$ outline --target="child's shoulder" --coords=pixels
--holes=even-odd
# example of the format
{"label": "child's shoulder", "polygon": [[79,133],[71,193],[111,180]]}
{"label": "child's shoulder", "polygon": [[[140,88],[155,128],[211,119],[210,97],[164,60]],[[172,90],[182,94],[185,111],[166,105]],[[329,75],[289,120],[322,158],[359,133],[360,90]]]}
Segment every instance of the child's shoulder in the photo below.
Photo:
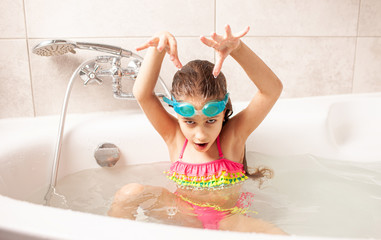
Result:
{"label": "child's shoulder", "polygon": [[242,163],[243,158],[242,157],[244,152],[246,139],[244,139],[241,135],[234,131],[234,119],[231,119],[226,123],[221,132],[220,136],[220,140],[221,148],[225,157],[230,160],[233,161],[237,162]]}
{"label": "child's shoulder", "polygon": [[181,129],[178,127],[177,131],[176,129],[176,134],[167,140],[165,141],[169,152],[171,162],[174,162],[178,160],[181,153],[183,147],[185,143],[186,139],[182,132],[181,133]]}

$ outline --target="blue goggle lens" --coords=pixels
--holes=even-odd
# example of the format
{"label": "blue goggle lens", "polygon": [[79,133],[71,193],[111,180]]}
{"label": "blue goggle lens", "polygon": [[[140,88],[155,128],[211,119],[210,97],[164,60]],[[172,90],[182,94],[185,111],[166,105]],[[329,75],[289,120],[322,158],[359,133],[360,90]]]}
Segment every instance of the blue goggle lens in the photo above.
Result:
{"label": "blue goggle lens", "polygon": [[203,109],[202,110],[203,114],[209,117],[212,117],[217,115],[223,111],[225,107],[224,105],[222,109],[221,107],[222,106],[217,103],[210,103],[206,105],[205,105]]}
{"label": "blue goggle lens", "polygon": [[187,103],[182,103],[184,104],[180,104],[176,107],[174,107],[174,110],[179,114],[185,117],[192,117],[195,113],[195,108],[191,105]]}
{"label": "blue goggle lens", "polygon": [[[195,115],[196,113],[194,106],[188,103],[184,102],[177,102],[173,96],[172,97],[173,101],[163,96],[163,100],[174,108],[175,112],[185,117],[191,117]],[[225,108],[228,101],[229,96],[228,92],[225,96],[224,100],[220,101],[214,101],[206,103],[203,108],[202,111],[203,114],[208,117],[213,117],[217,115],[222,112]]]}

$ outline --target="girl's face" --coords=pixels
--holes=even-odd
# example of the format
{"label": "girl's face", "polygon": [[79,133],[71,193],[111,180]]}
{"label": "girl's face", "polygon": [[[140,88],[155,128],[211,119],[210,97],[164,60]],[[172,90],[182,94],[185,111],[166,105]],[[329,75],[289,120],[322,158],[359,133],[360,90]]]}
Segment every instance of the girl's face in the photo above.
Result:
{"label": "girl's face", "polygon": [[[221,131],[224,118],[225,110],[217,115],[213,117],[208,117],[202,114],[191,117],[184,117],[178,114],[177,115],[180,127],[182,132],[189,142],[197,151],[201,152],[205,152],[209,150],[220,133]],[[206,103],[215,99],[205,99],[201,97],[182,97],[176,100],[189,103],[193,105],[197,110],[201,110]]]}

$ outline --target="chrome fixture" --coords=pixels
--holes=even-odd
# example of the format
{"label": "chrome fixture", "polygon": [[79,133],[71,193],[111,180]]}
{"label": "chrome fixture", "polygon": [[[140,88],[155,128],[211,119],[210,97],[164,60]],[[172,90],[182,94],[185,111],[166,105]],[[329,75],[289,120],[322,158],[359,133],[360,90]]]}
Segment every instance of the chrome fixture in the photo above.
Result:
{"label": "chrome fixture", "polygon": [[70,52],[74,54],[77,52],[74,49],[95,50],[96,51],[103,52],[124,57],[130,57],[134,55],[131,51],[120,48],[115,46],[102,44],[93,43],[79,42],[75,42],[64,40],[49,40],[40,43],[33,48],[32,53],[43,56],[53,56],[62,55]]}
{"label": "chrome fixture", "polygon": [[[121,57],[115,56],[99,56],[91,62],[81,65],[84,66],[80,69],[79,74],[80,78],[84,81],[84,85],[94,82],[102,84],[105,78],[112,77],[112,87],[113,93],[115,98],[120,99],[135,99],[132,92],[128,93],[122,91],[122,84],[124,77],[128,80],[136,80],[143,59],[136,55],[133,57],[128,58],[127,68],[121,68]],[[156,93],[157,97],[169,96],[170,94],[163,80],[159,76],[159,82],[163,88],[165,92],[163,93]]]}
{"label": "chrome fixture", "polygon": [[112,167],[116,164],[120,157],[120,153],[118,148],[115,144],[109,143],[104,143],[99,145],[96,149],[94,153],[94,157],[99,165],[102,167]]}
{"label": "chrome fixture", "polygon": [[[139,71],[143,58],[138,55],[133,53],[130,51],[115,46],[95,43],[75,42],[64,40],[50,40],[42,42],[34,47],[32,51],[34,53],[41,56],[57,56],[65,54],[69,52],[76,53],[73,49],[81,49],[98,51],[112,54],[115,56],[99,56],[95,59],[82,67],[79,72],[79,75],[86,85],[90,82],[96,82],[99,84],[103,83],[102,77],[112,77],[112,84],[114,97],[120,99],[135,99],[132,93],[126,93],[122,91],[122,78],[125,77],[130,80],[135,80]],[[163,80],[159,76],[159,81],[165,92],[155,94],[159,97],[170,96],[170,93]],[[126,68],[122,68],[121,63],[121,58],[126,57],[129,61]]]}
{"label": "chrome fixture", "polygon": [[[137,75],[139,71],[141,64],[141,60],[136,58],[130,58],[126,68],[121,68],[121,57],[113,56],[98,56],[97,58],[83,66],[78,73],[80,77],[84,81],[84,85],[95,82],[101,85],[107,77],[112,77],[112,88],[115,98],[122,99],[134,99],[133,93],[126,93],[122,91],[122,78],[127,78],[127,80],[136,80]],[[163,85],[164,89],[166,88],[163,82],[159,82]],[[160,96],[166,96],[166,94],[157,94]]]}
{"label": "chrome fixture", "polygon": [[[84,85],[95,82],[101,84],[105,81],[111,78],[114,97],[120,99],[135,100],[132,92],[128,93],[122,91],[122,81],[125,77],[128,80],[136,80],[143,58],[127,50],[117,47],[109,45],[78,42],[72,42],[64,40],[49,40],[41,43],[34,47],[33,53],[43,56],[58,56],[70,52],[75,53],[74,49],[82,49],[98,51],[108,53],[113,55],[99,56],[94,59],[86,61],[77,68],[72,75],[68,84],[63,104],[59,126],[58,137],[56,144],[55,152],[50,183],[49,188],[45,197],[45,205],[50,205],[50,200],[53,195],[58,195],[55,190],[56,183],[63,136],[64,127],[68,103],[74,81],[78,76],[84,81]],[[164,93],[155,93],[159,97],[165,96],[170,98],[170,93],[163,80],[159,77],[159,82],[164,89]],[[127,58],[128,62],[125,68],[122,67],[122,58]]]}

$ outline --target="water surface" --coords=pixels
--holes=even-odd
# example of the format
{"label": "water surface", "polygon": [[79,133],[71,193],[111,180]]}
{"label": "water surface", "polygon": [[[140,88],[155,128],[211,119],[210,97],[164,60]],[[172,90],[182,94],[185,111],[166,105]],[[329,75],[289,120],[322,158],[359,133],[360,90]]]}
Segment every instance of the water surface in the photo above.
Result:
{"label": "water surface", "polygon": [[[251,217],[258,218],[271,222],[290,234],[297,235],[362,238],[366,237],[381,238],[381,185],[381,163],[365,163],[323,159],[309,155],[293,156],[269,156],[253,152],[247,152],[247,159],[250,167],[265,166],[274,171],[274,178],[263,183],[260,188],[257,181],[247,180],[242,187],[242,192],[250,192],[254,194],[254,199],[247,214]],[[167,162],[158,162],[160,163],[109,168],[88,169],[67,176],[59,180],[56,187],[56,192],[61,196],[53,196],[50,202],[52,206],[103,215],[107,215],[113,196],[118,189],[128,183],[137,183],[164,187],[173,192],[177,189],[162,173],[171,165]],[[144,212],[139,212],[136,220],[145,221],[157,221],[147,217]],[[174,212],[168,211],[168,219]]]}

